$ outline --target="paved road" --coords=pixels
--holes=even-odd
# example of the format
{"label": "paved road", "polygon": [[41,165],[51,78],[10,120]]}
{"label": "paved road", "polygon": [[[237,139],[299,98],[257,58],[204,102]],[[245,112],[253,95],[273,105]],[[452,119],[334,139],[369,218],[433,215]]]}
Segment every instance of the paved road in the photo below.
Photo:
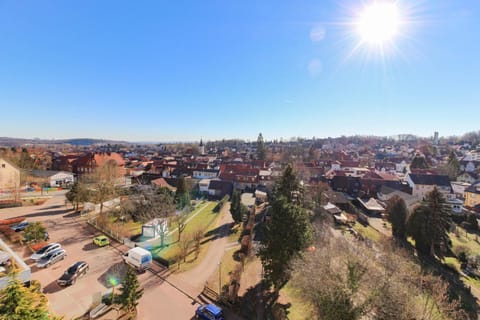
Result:
{"label": "paved road", "polygon": [[[113,269],[112,266],[122,265],[121,253],[129,249],[125,246],[116,244],[112,246],[101,248],[97,248],[91,244],[93,235],[99,233],[81,221],[71,210],[71,206],[66,210],[64,191],[49,193],[49,201],[39,206],[0,209],[0,219],[23,216],[30,221],[42,221],[48,229],[52,242],[60,242],[68,254],[66,259],[46,269],[38,270],[32,265],[32,278],[40,281],[49,300],[51,309],[58,314],[64,316],[68,319],[83,314],[88,308],[92,302],[93,294],[107,291],[108,286],[104,280]],[[140,281],[144,290],[144,295],[139,304],[139,319],[191,319],[198,305],[198,296],[201,292],[206,281],[215,270],[224,252],[224,248],[228,245],[228,237],[229,225],[232,221],[231,216],[228,212],[228,205],[222,211],[223,216],[218,223],[219,230],[218,237],[213,240],[204,259],[197,267],[187,272],[179,274],[169,274],[168,270],[163,270],[156,266],[152,272],[148,272],[139,276]],[[86,260],[90,265],[90,272],[73,286],[65,288],[58,287],[55,282],[69,265],[78,260]],[[27,260],[30,253],[26,249],[17,247],[17,252]]]}

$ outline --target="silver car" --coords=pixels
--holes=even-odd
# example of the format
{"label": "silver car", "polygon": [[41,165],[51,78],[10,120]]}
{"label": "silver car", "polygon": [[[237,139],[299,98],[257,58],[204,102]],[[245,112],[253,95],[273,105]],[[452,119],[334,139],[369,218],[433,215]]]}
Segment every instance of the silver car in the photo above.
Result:
{"label": "silver car", "polygon": [[36,265],[39,268],[45,268],[59,261],[64,259],[66,256],[66,251],[61,248],[51,252],[39,260]]}
{"label": "silver car", "polygon": [[57,250],[61,248],[61,245],[57,243],[51,243],[43,247],[33,254],[30,258],[31,259],[35,261],[39,260],[47,255],[52,252]]}

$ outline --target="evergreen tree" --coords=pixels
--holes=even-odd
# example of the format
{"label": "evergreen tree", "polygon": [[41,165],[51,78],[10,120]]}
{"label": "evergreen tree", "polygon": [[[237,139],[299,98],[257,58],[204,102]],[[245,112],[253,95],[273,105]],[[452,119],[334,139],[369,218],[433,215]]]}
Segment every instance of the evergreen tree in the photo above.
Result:
{"label": "evergreen tree", "polygon": [[391,198],[388,202],[386,210],[387,217],[388,221],[392,224],[392,233],[395,238],[402,241],[405,240],[406,234],[406,227],[408,215],[408,210],[405,203],[403,199],[397,196]]}
{"label": "evergreen tree", "polygon": [[429,167],[426,161],[425,157],[421,156],[422,155],[417,154],[413,159],[410,165],[410,169],[428,169]]}
{"label": "evergreen tree", "polygon": [[285,197],[289,201],[295,201],[299,203],[303,200],[303,191],[301,187],[298,179],[292,165],[289,164],[285,169],[280,181],[276,186],[275,191],[275,197],[279,197],[281,196]]}
{"label": "evergreen tree", "polygon": [[413,212],[408,222],[407,229],[408,234],[415,240],[415,246],[419,252],[432,256],[436,255],[441,259],[447,251],[451,244],[448,234],[448,230],[450,223],[450,217],[451,209],[443,196],[436,187],[431,192],[427,194],[424,201]]}
{"label": "evergreen tree", "polygon": [[256,148],[257,154],[257,159],[261,160],[265,160],[266,158],[266,153],[263,136],[262,133],[259,133],[257,140],[257,144]]}
{"label": "evergreen tree", "polygon": [[143,296],[143,289],[139,289],[140,285],[137,276],[136,272],[133,268],[129,266],[121,287],[120,290],[120,294],[116,297],[121,305],[121,309],[129,313],[135,311],[138,304],[139,299]]}
{"label": "evergreen tree", "polygon": [[0,292],[0,320],[43,320],[58,319],[49,315],[47,306],[48,302],[45,296],[40,292],[36,286],[32,286],[29,288],[25,287],[16,277],[16,273],[9,273],[10,278],[8,286]]}
{"label": "evergreen tree", "polygon": [[178,180],[177,184],[177,188],[175,194],[175,200],[179,209],[183,209],[184,208],[190,204],[190,198],[188,186],[184,176],[181,176]]}
{"label": "evergreen tree", "polygon": [[269,285],[273,285],[276,296],[290,278],[291,263],[294,259],[300,256],[302,251],[311,240],[311,227],[308,215],[305,209],[296,204],[291,202],[285,196],[280,196],[272,203],[272,217],[265,228],[265,235],[260,249],[258,255],[260,256],[264,270],[265,279]]}
{"label": "evergreen tree", "polygon": [[239,191],[238,190],[234,190],[232,196],[230,210],[230,212],[235,223],[240,223],[242,220],[242,211],[241,196]]}
{"label": "evergreen tree", "polygon": [[456,180],[456,179],[460,172],[460,164],[456,156],[454,151],[451,151],[449,155],[448,162],[446,168],[447,173],[451,181],[452,180]]}
{"label": "evergreen tree", "polygon": [[269,285],[273,285],[275,291],[274,300],[278,297],[279,292],[290,278],[291,264],[294,259],[301,256],[302,251],[308,244],[311,240],[312,233],[312,229],[307,211],[303,207],[299,205],[298,196],[299,185],[298,180],[291,166],[287,166],[283,176],[276,186],[274,196],[272,203],[272,216],[270,221],[266,225],[261,247],[258,254],[261,259],[264,270],[265,279]]}
{"label": "evergreen tree", "polygon": [[471,213],[467,216],[467,221],[469,225],[469,227],[473,230],[479,230],[479,226],[477,218],[475,214]]}

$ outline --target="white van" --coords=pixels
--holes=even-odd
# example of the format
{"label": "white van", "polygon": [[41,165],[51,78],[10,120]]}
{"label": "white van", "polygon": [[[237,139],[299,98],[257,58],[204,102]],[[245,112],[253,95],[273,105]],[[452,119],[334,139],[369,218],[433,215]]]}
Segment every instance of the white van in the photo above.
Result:
{"label": "white van", "polygon": [[136,247],[131,249],[124,254],[123,258],[125,262],[126,263],[132,266],[139,272],[143,272],[151,265],[152,261],[152,257],[151,253],[147,250],[140,247]]}

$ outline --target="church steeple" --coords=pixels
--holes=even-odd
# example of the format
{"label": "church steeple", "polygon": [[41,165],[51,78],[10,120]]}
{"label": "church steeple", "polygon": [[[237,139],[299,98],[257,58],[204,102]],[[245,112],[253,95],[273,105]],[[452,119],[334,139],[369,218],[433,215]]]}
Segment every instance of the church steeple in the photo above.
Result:
{"label": "church steeple", "polygon": [[199,146],[199,151],[201,155],[204,155],[205,153],[205,149],[202,138],[201,138]]}

